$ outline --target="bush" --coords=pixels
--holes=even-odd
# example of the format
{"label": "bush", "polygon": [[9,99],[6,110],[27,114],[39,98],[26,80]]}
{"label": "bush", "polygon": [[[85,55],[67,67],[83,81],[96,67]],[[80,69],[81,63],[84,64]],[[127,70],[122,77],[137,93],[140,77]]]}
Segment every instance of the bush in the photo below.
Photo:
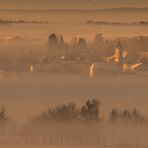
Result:
{"label": "bush", "polygon": [[41,113],[41,114],[36,116],[35,120],[37,121],[41,121],[52,122],[52,121],[56,122],[58,121],[63,122],[67,122],[84,121],[98,121],[99,119],[99,108],[100,102],[96,100],[89,100],[80,108],[76,108],[76,105],[73,103],[71,103],[59,105],[54,108],[50,108],[46,111]]}
{"label": "bush", "polygon": [[77,120],[78,116],[78,113],[74,103],[67,103],[69,104],[65,104],[59,105],[56,107],[52,109],[53,108],[50,108],[46,111],[48,112],[44,112],[40,114],[42,115],[37,116],[37,119],[41,121],[67,121],[65,122],[69,121],[72,121]]}
{"label": "bush", "polygon": [[82,120],[92,121],[95,120],[95,121],[99,120],[99,112],[100,102],[97,100],[88,100],[85,105],[82,106],[81,113],[80,112]]}
{"label": "bush", "polygon": [[118,122],[116,121],[125,122],[131,122],[133,123],[142,122],[144,123],[148,121],[146,116],[145,116],[141,114],[135,109],[134,109],[131,111],[130,111],[126,109],[122,111],[117,110],[119,109],[114,108],[114,110],[113,108],[110,114],[110,119],[109,117],[110,121]]}

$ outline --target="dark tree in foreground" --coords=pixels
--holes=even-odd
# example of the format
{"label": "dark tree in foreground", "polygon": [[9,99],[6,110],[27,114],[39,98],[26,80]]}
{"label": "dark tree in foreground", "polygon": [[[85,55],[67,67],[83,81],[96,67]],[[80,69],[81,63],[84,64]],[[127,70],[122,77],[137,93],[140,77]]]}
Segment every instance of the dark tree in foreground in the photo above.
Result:
{"label": "dark tree in foreground", "polygon": [[99,120],[99,114],[100,102],[97,100],[88,100],[85,105],[82,106],[81,112],[81,116],[82,120],[92,121],[96,121]]}
{"label": "dark tree in foreground", "polygon": [[64,122],[71,122],[80,121],[78,122],[85,121],[98,121],[99,119],[99,110],[100,102],[96,100],[89,100],[80,108],[76,108],[75,104],[73,103],[71,103],[59,105],[54,108],[50,108],[45,112],[43,112],[39,115],[36,118],[37,121],[56,122],[54,121],[59,122],[57,121]]}

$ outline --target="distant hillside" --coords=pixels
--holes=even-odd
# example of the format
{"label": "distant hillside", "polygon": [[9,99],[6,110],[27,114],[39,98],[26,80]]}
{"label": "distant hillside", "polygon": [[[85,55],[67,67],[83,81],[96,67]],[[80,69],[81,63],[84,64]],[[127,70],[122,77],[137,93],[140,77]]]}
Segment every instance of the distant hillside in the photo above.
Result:
{"label": "distant hillside", "polygon": [[0,24],[48,24],[48,21],[33,21],[19,20],[8,20],[0,19]]}
{"label": "distant hillside", "polygon": [[131,7],[122,7],[118,8],[113,8],[103,9],[100,11],[148,11],[148,7],[141,8]]}
{"label": "distant hillside", "polygon": [[79,11],[84,12],[88,11],[89,12],[94,12],[109,11],[126,11],[124,12],[129,11],[148,11],[148,7],[139,8],[137,7],[116,7],[114,8],[115,7],[111,8],[99,9],[0,9],[0,11],[60,11],[64,12],[65,10],[65,12],[69,11],[73,12],[77,12]]}
{"label": "distant hillside", "polygon": [[130,23],[118,22],[113,22],[101,21],[97,21],[90,20],[86,21],[86,24],[90,24],[94,25],[92,24],[97,25],[118,25],[116,26],[121,25],[148,25],[148,21],[142,21]]}
{"label": "distant hillside", "polygon": [[70,12],[74,11],[72,12],[76,11],[75,12],[81,11],[81,12],[85,11],[92,12],[100,12],[103,11],[101,12],[105,11],[103,12],[107,11],[105,12],[110,11],[126,11],[124,12],[129,11],[148,11],[148,7],[141,8],[131,7],[126,8],[128,7],[121,7],[119,8],[113,8],[99,9],[50,9],[47,11],[72,11]]}

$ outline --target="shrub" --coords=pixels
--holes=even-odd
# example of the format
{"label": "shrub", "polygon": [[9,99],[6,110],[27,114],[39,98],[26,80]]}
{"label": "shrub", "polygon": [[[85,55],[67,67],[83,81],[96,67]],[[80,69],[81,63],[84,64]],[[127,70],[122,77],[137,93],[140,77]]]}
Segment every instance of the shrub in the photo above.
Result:
{"label": "shrub", "polygon": [[59,105],[54,108],[49,108],[47,111],[43,112],[39,115],[37,115],[35,120],[38,121],[55,122],[59,121],[62,122],[66,122],[83,121],[98,121],[99,119],[99,110],[100,102],[96,100],[89,100],[80,108],[76,108],[76,105],[73,103],[71,103]]}
{"label": "shrub", "polygon": [[118,122],[116,121],[125,122],[131,122],[133,123],[142,122],[144,123],[148,121],[146,116],[145,116],[141,114],[135,109],[134,109],[131,111],[130,111],[126,109],[122,111],[117,110],[119,109],[114,108],[114,110],[113,108],[110,114],[110,119],[109,117],[110,121]]}
{"label": "shrub", "polygon": [[100,102],[97,100],[88,100],[85,105],[83,105],[80,113],[81,115],[82,120],[92,121],[95,120],[95,121],[99,120],[99,112]]}
{"label": "shrub", "polygon": [[50,108],[46,111],[48,112],[44,112],[40,114],[42,115],[37,116],[37,119],[41,121],[61,121],[65,122],[64,121],[68,122],[69,120],[69,122],[74,121],[78,119],[78,112],[76,108],[74,103],[67,103],[69,104],[65,104],[59,105],[54,108]]}

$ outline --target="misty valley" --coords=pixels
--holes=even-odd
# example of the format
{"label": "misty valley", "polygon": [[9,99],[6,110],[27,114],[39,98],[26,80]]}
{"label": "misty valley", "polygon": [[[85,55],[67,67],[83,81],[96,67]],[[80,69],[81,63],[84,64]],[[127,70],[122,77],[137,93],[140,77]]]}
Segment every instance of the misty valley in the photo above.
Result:
{"label": "misty valley", "polygon": [[0,9],[0,147],[5,148],[45,148],[49,147],[58,148],[117,148],[141,148],[148,147],[147,137],[148,135],[148,112],[147,103],[148,95],[147,91],[148,85],[148,31],[148,8],[113,8],[111,9],[52,9],[48,10],[16,9],[12,10]]}

